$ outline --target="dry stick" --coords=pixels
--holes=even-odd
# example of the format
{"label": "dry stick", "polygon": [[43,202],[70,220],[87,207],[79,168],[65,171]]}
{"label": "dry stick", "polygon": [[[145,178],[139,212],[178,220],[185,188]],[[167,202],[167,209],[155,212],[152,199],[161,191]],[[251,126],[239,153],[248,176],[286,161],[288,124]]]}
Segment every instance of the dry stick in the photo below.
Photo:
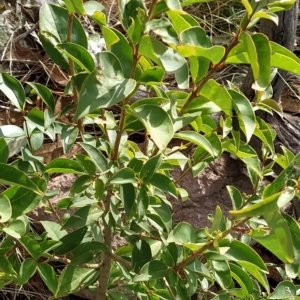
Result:
{"label": "dry stick", "polygon": [[204,252],[205,251],[212,247],[217,240],[220,240],[224,238],[233,231],[237,228],[239,227],[249,220],[252,217],[246,217],[238,222],[228,229],[223,232],[218,236],[210,241],[197,251],[193,252],[193,254],[188,257],[174,267],[175,271],[178,271],[184,268],[184,267],[195,259],[201,256]]}

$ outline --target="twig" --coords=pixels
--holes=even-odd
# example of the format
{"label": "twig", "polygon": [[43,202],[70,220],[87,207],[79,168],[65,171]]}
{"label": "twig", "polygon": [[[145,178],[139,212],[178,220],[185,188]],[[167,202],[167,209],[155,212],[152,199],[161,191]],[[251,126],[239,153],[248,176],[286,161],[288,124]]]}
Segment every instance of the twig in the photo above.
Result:
{"label": "twig", "polygon": [[36,23],[30,28],[25,32],[21,34],[12,40],[12,44],[16,44],[17,43],[21,40],[24,39],[31,33],[35,30],[39,28],[39,22]]}

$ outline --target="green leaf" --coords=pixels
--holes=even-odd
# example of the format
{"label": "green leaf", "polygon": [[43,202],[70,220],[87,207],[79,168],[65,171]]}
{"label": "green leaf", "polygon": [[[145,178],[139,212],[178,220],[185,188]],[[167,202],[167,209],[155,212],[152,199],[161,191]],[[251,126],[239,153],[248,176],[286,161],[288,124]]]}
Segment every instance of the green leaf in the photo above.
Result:
{"label": "green leaf", "polygon": [[184,13],[181,11],[176,11],[170,10],[166,12],[174,27],[178,34],[187,29],[191,28],[193,26],[183,17],[185,17]]}
{"label": "green leaf", "polygon": [[103,75],[109,78],[124,78],[123,70],[120,61],[116,55],[111,52],[105,51],[101,51],[101,52],[97,54],[96,58],[99,63],[99,67],[104,70],[103,71]]}
{"label": "green leaf", "polygon": [[[185,0],[183,1],[182,2],[182,7],[184,7],[188,6],[192,4],[199,3],[204,3],[214,1],[216,0]],[[221,299],[224,300],[226,299]]]}
{"label": "green leaf", "polygon": [[90,53],[83,47],[77,44],[73,43],[63,43],[56,45],[56,47],[62,54],[64,54],[72,60],[83,70],[89,73],[94,71],[95,69],[95,63]]}
{"label": "green leaf", "polygon": [[68,252],[76,248],[81,242],[87,230],[87,227],[82,227],[64,236],[60,239],[60,242],[63,244],[55,249],[54,248],[54,253],[58,255],[66,254]]}
{"label": "green leaf", "polygon": [[2,275],[4,271],[4,276],[7,276],[11,278],[16,278],[17,276],[17,274],[9,260],[5,257],[7,256],[1,256],[0,259],[0,270],[2,271]]}
{"label": "green leaf", "polygon": [[55,110],[55,101],[52,92],[45,86],[41,84],[27,82],[27,83],[38,95],[49,108],[50,109],[53,114]]}
{"label": "green leaf", "polygon": [[137,107],[130,111],[133,114],[141,121],[147,130],[156,145],[160,150],[164,150],[173,137],[174,132],[173,131],[173,126],[172,121],[169,115],[160,107],[152,105],[145,104]]}
{"label": "green leaf", "polygon": [[135,202],[135,189],[133,185],[134,184],[128,183],[126,184],[124,184],[120,185],[120,195],[123,205],[124,205],[125,213],[127,217],[127,219],[131,218],[134,212],[133,211],[134,206]]}
{"label": "green leaf", "polygon": [[289,228],[288,223],[278,210],[274,211],[270,211],[264,214],[264,217],[266,221],[269,226],[271,232],[274,233],[277,238],[279,242],[280,247],[283,249],[284,257],[284,258],[283,262],[288,263],[292,263],[295,257],[291,232]]}
{"label": "green leaf", "polygon": [[215,231],[225,231],[226,229],[226,222],[222,211],[220,207],[217,204],[215,214],[213,218],[213,222],[210,229],[209,230],[210,233],[213,233]]}
{"label": "green leaf", "polygon": [[132,48],[126,39],[120,32],[116,30],[111,27],[102,26],[101,30],[106,44],[106,49],[112,52],[118,59],[122,66],[123,72],[125,78],[130,78],[132,77],[131,70],[132,72],[133,58],[133,52]]}
{"label": "green leaf", "polygon": [[285,280],[287,281],[283,281],[278,284],[275,289],[272,293],[268,298],[269,299],[291,299],[298,294],[296,292],[296,287],[292,282]]}
{"label": "green leaf", "polygon": [[55,241],[58,241],[66,235],[67,235],[67,231],[61,229],[61,225],[51,221],[41,221],[41,223],[47,233],[48,237]]}
{"label": "green leaf", "polygon": [[64,126],[63,127],[61,133],[61,137],[63,148],[64,154],[68,153],[71,148],[76,141],[79,131],[78,127],[75,127],[66,125]]}
{"label": "green leaf", "polygon": [[174,183],[169,177],[165,175],[160,173],[155,173],[151,178],[147,180],[147,183],[149,183],[155,187],[156,188],[161,190],[161,191],[169,193],[171,195],[176,198],[177,196],[177,192],[176,187]]}
{"label": "green leaf", "polygon": [[37,265],[36,261],[30,258],[27,258],[22,262],[19,273],[18,274],[18,279],[17,281],[18,285],[23,285],[28,282],[31,277],[33,276],[36,271]]}
{"label": "green leaf", "polygon": [[19,239],[20,242],[31,256],[35,259],[37,260],[43,253],[43,252],[39,244],[32,238],[27,236],[24,236]]}
{"label": "green leaf", "polygon": [[[12,187],[5,190],[2,194],[3,195],[7,197],[10,201],[10,202],[12,209],[12,218],[16,218],[29,212],[33,210],[39,203],[42,199],[42,195],[38,195],[33,191],[26,188],[16,186],[12,186]],[[45,185],[45,183],[41,178],[40,181],[43,181]]]}
{"label": "green leaf", "polygon": [[169,73],[175,74],[175,78],[177,82],[180,89],[188,88],[188,80],[189,74],[188,65],[185,59],[175,51],[172,49],[167,47],[162,43],[150,36],[144,35],[141,40],[139,47],[139,54],[151,59],[157,64],[164,67],[165,71]]}
{"label": "green leaf", "polygon": [[58,282],[56,274],[53,268],[53,267],[46,263],[42,263],[38,265],[38,270],[39,274],[43,281],[51,292],[54,294],[56,293],[58,286]]}
{"label": "green leaf", "polygon": [[186,222],[180,222],[171,232],[168,237],[168,243],[174,242],[177,243],[195,243],[196,241],[196,233],[192,225]]}
{"label": "green leaf", "polygon": [[233,186],[226,186],[228,193],[231,199],[233,209],[235,210],[241,208],[243,204],[243,198],[239,190]]}
{"label": "green leaf", "polygon": [[5,95],[12,103],[15,106],[22,111],[24,110],[25,102],[25,92],[21,84],[18,80],[6,73],[0,73],[0,91],[2,91]]}
{"label": "green leaf", "polygon": [[107,160],[101,151],[100,151],[95,147],[89,144],[85,143],[79,143],[82,148],[84,149],[100,171],[100,172],[104,172],[108,170],[108,164]]}
{"label": "green leaf", "polygon": [[94,283],[98,279],[100,271],[96,269],[82,268],[72,266],[68,265],[62,272],[58,280],[58,288],[54,296],[57,298],[61,298],[68,295],[72,293],[76,293],[80,289],[82,289],[87,286]]}
{"label": "green leaf", "polygon": [[73,265],[87,263],[93,259],[95,255],[99,254],[102,251],[106,251],[107,249],[107,245],[103,243],[94,241],[90,241],[79,245],[77,248],[72,251],[72,255],[71,260]]}
{"label": "green leaf", "polygon": [[110,179],[107,183],[108,184],[120,184],[133,183],[135,180],[135,174],[133,170],[129,168],[123,168],[115,173]]}
{"label": "green leaf", "polygon": [[80,15],[85,15],[85,9],[84,9],[82,0],[65,0],[65,4],[68,10],[68,13],[71,14],[76,13]]}
{"label": "green leaf", "polygon": [[65,158],[57,158],[55,159],[54,159],[46,166],[45,171],[47,173],[63,173],[70,174],[68,173],[75,174],[80,174],[85,173],[79,164],[79,163],[73,160]]}
{"label": "green leaf", "polygon": [[134,246],[132,252],[132,267],[135,273],[139,273],[140,269],[147,263],[152,260],[152,254],[151,249],[148,243],[144,240],[139,240]]}
{"label": "green leaf", "polygon": [[[64,43],[68,42],[67,37],[69,17],[68,15],[68,11],[65,9],[56,5],[46,4],[41,7],[40,12],[40,33],[41,31],[40,39],[45,50],[52,60],[57,64],[63,67],[68,70],[69,66],[66,59],[55,47],[57,44]],[[87,49],[87,37],[83,28],[79,20],[73,15],[71,38],[69,42],[77,44]]]}
{"label": "green leaf", "polygon": [[229,89],[229,93],[232,98],[233,104],[237,113],[239,119],[243,124],[242,128],[245,134],[247,142],[249,142],[255,129],[256,125],[256,121],[253,109],[249,100],[243,95],[235,91]]}
{"label": "green leaf", "polygon": [[96,171],[96,167],[94,163],[91,158],[85,155],[81,154],[77,154],[75,155],[76,159],[80,165],[88,174],[92,176],[95,175]]}
{"label": "green leaf", "polygon": [[250,16],[252,14],[253,10],[251,5],[248,0],[241,0],[241,1],[247,12],[248,16]]}
{"label": "green leaf", "polygon": [[262,199],[260,202],[239,210],[229,211],[231,212],[229,213],[238,218],[245,217],[261,216],[266,214],[270,212],[274,212],[278,209],[286,205],[286,204],[292,200],[295,195],[295,191],[293,187],[288,187],[283,191],[279,192],[267,198]]}
{"label": "green leaf", "polygon": [[138,275],[136,275],[133,279],[133,281],[137,282],[144,281],[148,281],[152,279],[159,279],[168,276],[169,270],[168,272],[168,268],[163,262],[155,260],[151,261],[143,266],[140,271]]}
{"label": "green leaf", "polygon": [[[232,100],[231,96],[227,90],[227,89],[222,86],[214,80],[210,79],[205,83],[200,92],[200,95],[211,101],[224,111],[226,115],[231,116],[232,112]],[[196,98],[192,103],[197,100]]]}
{"label": "green leaf", "polygon": [[266,89],[269,85],[271,80],[271,49],[268,38],[264,35],[259,33],[257,34],[253,34],[252,37],[256,50],[257,54],[257,60],[259,68],[259,73],[256,79],[254,76],[255,82],[252,87],[256,90],[262,91]]}
{"label": "green leaf", "polygon": [[232,279],[231,277],[230,270],[228,262],[224,261],[223,262],[217,261],[211,261],[214,273],[215,278],[219,285],[224,289],[228,288],[232,283]]}
{"label": "green leaf", "polygon": [[162,154],[160,154],[150,158],[143,166],[140,172],[140,177],[141,179],[146,181],[149,179],[156,173],[160,166],[162,161]]}
{"label": "green leaf", "polygon": [[272,67],[274,67],[294,73],[299,75],[300,73],[300,59],[294,54],[286,48],[273,42],[270,42],[272,52],[271,63]]}
{"label": "green leaf", "polygon": [[1,169],[0,176],[0,183],[4,183],[4,184],[20,186],[29,189],[39,195],[44,195],[44,194],[39,188],[24,172],[20,171],[13,167],[12,166],[1,163],[0,164],[0,171]]}
{"label": "green leaf", "polygon": [[99,207],[95,206],[88,205],[83,207],[78,210],[66,221],[62,227],[62,229],[78,228],[79,227],[87,226],[99,219],[103,213],[103,212]]}
{"label": "green leaf", "polygon": [[5,195],[1,195],[0,193],[0,223],[4,223],[8,221],[11,218],[12,214],[12,209],[10,201]]}
{"label": "green leaf", "polygon": [[182,40],[183,45],[178,45],[173,47],[178,51],[179,55],[180,54],[184,57],[203,57],[210,60],[214,64],[219,63],[223,57],[225,53],[225,48],[222,46],[212,46],[209,38],[203,29],[199,27],[192,27],[181,32],[180,36],[181,42]]}
{"label": "green leaf", "polygon": [[131,94],[134,90],[136,85],[136,81],[132,79],[118,78],[112,78],[105,76],[103,70],[95,70],[88,76],[82,85],[80,92],[79,99],[79,103],[77,109],[75,113],[74,119],[77,120],[85,116],[90,113],[99,108],[105,108],[110,107],[122,101]]}
{"label": "green leaf", "polygon": [[175,133],[174,138],[178,138],[184,140],[186,140],[195,144],[201,147],[207,151],[211,156],[216,157],[218,156],[219,150],[213,147],[209,141],[202,135],[196,132],[192,131],[181,131],[183,132]]}
{"label": "green leaf", "polygon": [[108,295],[108,300],[129,300],[129,298],[122,293],[114,291],[115,292],[109,292]]}
{"label": "green leaf", "polygon": [[229,263],[230,268],[232,277],[236,280],[241,287],[243,291],[245,291],[247,296],[248,295],[251,294],[253,290],[253,285],[250,276],[241,268],[237,265],[232,263]]}

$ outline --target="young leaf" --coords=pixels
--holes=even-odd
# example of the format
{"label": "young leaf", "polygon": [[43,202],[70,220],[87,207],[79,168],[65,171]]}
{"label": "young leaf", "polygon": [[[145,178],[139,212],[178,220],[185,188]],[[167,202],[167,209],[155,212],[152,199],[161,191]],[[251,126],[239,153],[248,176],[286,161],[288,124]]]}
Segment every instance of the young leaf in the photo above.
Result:
{"label": "young leaf", "polygon": [[231,199],[233,209],[235,210],[241,208],[243,204],[243,198],[239,190],[233,186],[228,186],[226,187],[229,195]]}
{"label": "young leaf", "polygon": [[76,13],[80,15],[85,15],[85,10],[83,6],[83,1],[81,0],[65,0],[65,4],[68,10],[68,13],[71,14]]}

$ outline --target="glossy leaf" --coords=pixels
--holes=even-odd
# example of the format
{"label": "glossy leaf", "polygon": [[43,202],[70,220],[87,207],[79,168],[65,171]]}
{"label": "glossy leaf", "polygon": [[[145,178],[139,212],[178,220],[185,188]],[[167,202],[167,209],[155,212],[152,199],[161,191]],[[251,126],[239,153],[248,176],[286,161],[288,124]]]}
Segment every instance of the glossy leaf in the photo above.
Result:
{"label": "glossy leaf", "polygon": [[55,249],[54,248],[54,253],[58,255],[66,254],[68,252],[72,250],[78,246],[81,242],[87,230],[87,227],[83,227],[81,228],[76,230],[64,236],[60,239],[60,242],[63,244]]}
{"label": "glossy leaf", "polygon": [[82,148],[84,149],[95,164],[100,171],[103,172],[107,171],[108,169],[108,164],[107,160],[100,150],[99,150],[95,147],[89,144],[85,143],[79,143]]}
{"label": "glossy leaf", "polygon": [[75,266],[68,265],[61,273],[58,280],[58,288],[55,297],[60,298],[69,295],[70,293],[74,293],[79,290],[93,283],[98,279],[100,271],[94,269],[74,267]]}
{"label": "glossy leaf", "polygon": [[43,252],[39,244],[32,238],[27,236],[24,236],[19,239],[20,242],[31,256],[35,259],[37,260],[43,253]]}
{"label": "glossy leaf", "polygon": [[21,84],[18,80],[6,73],[0,73],[0,91],[2,91],[5,95],[12,103],[15,106],[22,111],[23,111],[25,103],[25,92]]}
{"label": "glossy leaf", "polygon": [[232,98],[233,104],[233,105],[236,109],[239,120],[243,123],[243,128],[242,128],[245,134],[247,142],[249,142],[255,129],[256,125],[256,121],[252,106],[251,105],[250,101],[244,96],[236,91],[230,90],[229,93]]}
{"label": "glossy leaf", "polygon": [[287,263],[292,263],[295,257],[295,253],[294,253],[292,236],[287,222],[278,210],[272,212],[264,213],[264,217],[268,224],[270,229],[275,235],[279,241],[279,243],[281,246],[283,250],[284,255],[284,259],[283,261]]}
{"label": "glossy leaf", "polygon": [[191,224],[184,222],[182,222],[178,224],[171,232],[168,237],[168,242],[183,243],[195,243],[196,241],[196,234],[194,229]]}
{"label": "glossy leaf", "polygon": [[136,81],[132,79],[118,78],[110,78],[104,75],[102,70],[96,70],[91,73],[86,79],[82,85],[80,92],[79,99],[79,103],[74,117],[76,121],[90,113],[99,108],[105,108],[110,107],[120,102],[130,95],[133,91],[136,85]]}
{"label": "glossy leaf", "polygon": [[111,184],[120,184],[133,183],[135,180],[135,175],[133,170],[129,168],[123,168],[113,175],[112,176],[109,181],[108,183]]}
{"label": "glossy leaf", "polygon": [[100,218],[103,213],[103,212],[99,207],[95,206],[89,206],[89,205],[83,207],[79,209],[66,221],[62,227],[62,229],[78,228],[79,227],[87,226],[96,221]]}
{"label": "glossy leaf", "polygon": [[95,64],[93,59],[90,53],[83,47],[77,44],[73,43],[62,43],[57,45],[56,46],[56,47],[60,52],[68,57],[72,60],[83,70],[89,73],[95,70]]}
{"label": "glossy leaf", "polygon": [[165,149],[172,138],[174,133],[173,130],[173,125],[170,116],[160,107],[152,105],[145,104],[134,108],[134,113],[138,118],[144,125],[157,147],[161,150]]}
{"label": "glossy leaf", "polygon": [[132,211],[135,203],[135,189],[133,185],[134,184],[128,183],[126,184],[124,184],[120,185],[120,195],[122,202],[124,206],[125,212],[128,219],[131,218],[134,212]]}
{"label": "glossy leaf", "polygon": [[50,173],[65,173],[80,174],[84,173],[83,170],[79,164],[79,163],[73,160],[65,158],[55,158],[57,159],[53,159],[47,166],[46,165],[45,172]]}
{"label": "glossy leaf", "polygon": [[18,279],[17,281],[19,285],[23,285],[28,282],[31,277],[33,276],[36,271],[37,265],[36,261],[30,258],[27,258],[22,262],[20,270],[18,275]]}
{"label": "glossy leaf", "polygon": [[159,168],[161,164],[162,160],[162,155],[160,154],[150,158],[143,166],[140,172],[140,178],[145,181],[151,178],[156,172]]}
{"label": "glossy leaf", "polygon": [[230,211],[230,215],[231,214],[236,217],[245,217],[260,216],[266,214],[270,212],[273,212],[282,207],[292,200],[295,195],[295,191],[293,187],[288,187],[283,191],[275,194],[267,198],[263,199],[260,202],[239,210]]}
{"label": "glossy leaf", "polygon": [[244,202],[241,194],[239,190],[233,186],[226,186],[227,190],[231,199],[233,209],[238,209],[242,207],[243,203]]}
{"label": "glossy leaf", "polygon": [[167,176],[159,173],[155,173],[151,178],[147,180],[147,183],[149,183],[155,187],[156,188],[168,193],[174,197],[178,196],[177,195],[177,191],[174,182]]}
{"label": "glossy leaf", "polygon": [[4,184],[20,186],[29,189],[39,195],[43,195],[44,194],[39,188],[24,172],[20,171],[12,166],[1,163],[0,164],[0,171],[1,169],[0,176],[0,182],[4,183]]}
{"label": "glossy leaf", "polygon": [[297,295],[296,291],[296,287],[292,282],[288,281],[282,281],[277,285],[275,289],[272,293],[268,298],[269,299],[290,299]]}
{"label": "glossy leaf", "polygon": [[179,88],[188,88],[188,66],[186,60],[176,52],[172,49],[167,47],[162,43],[151,37],[146,35],[144,35],[141,40],[139,48],[139,54],[149,58],[159,65],[163,66],[167,73],[174,73]]}
{"label": "glossy leaf", "polygon": [[38,271],[43,281],[51,292],[53,293],[51,294],[55,294],[58,286],[58,282],[56,274],[53,268],[53,267],[46,263],[42,263],[38,265]]}
{"label": "glossy leaf", "polygon": [[90,175],[95,175],[96,169],[96,167],[94,163],[91,159],[91,158],[85,155],[81,154],[77,154],[75,155],[76,159],[82,168]]}
{"label": "glossy leaf", "polygon": [[134,246],[133,250],[132,251],[132,267],[135,273],[139,273],[139,272],[141,268],[142,267],[152,259],[152,254],[151,249],[149,245],[146,241],[142,240],[139,240]]}
{"label": "glossy leaf", "polygon": [[69,14],[77,13],[77,14],[81,15],[85,15],[85,11],[83,5],[83,1],[81,0],[65,0],[65,4],[68,10]]}
{"label": "glossy leaf", "polygon": [[136,282],[144,281],[148,281],[151,279],[159,279],[167,276],[169,271],[167,267],[163,262],[155,260],[153,261],[151,261],[143,266],[140,271],[138,275],[135,276],[133,280]]}
{"label": "glossy leaf", "polygon": [[45,86],[41,84],[28,82],[27,83],[39,96],[48,107],[51,111],[53,114],[55,110],[55,101],[52,92]]}
{"label": "glossy leaf", "polygon": [[231,279],[230,269],[228,263],[224,261],[225,262],[216,261],[212,261],[212,266],[214,271],[214,275],[219,285],[224,289],[228,288],[232,283],[232,277]]}
{"label": "glossy leaf", "polygon": [[214,157],[218,155],[219,150],[218,149],[214,149],[213,147],[206,138],[202,135],[196,132],[190,131],[181,131],[183,132],[175,133],[174,138],[176,138],[188,141],[193,143],[201,147],[207,151],[208,153]]}
{"label": "glossy leaf", "polygon": [[6,197],[8,196],[2,195],[0,193],[0,223],[4,223],[8,221],[11,217],[12,213],[12,210],[10,200]]}

